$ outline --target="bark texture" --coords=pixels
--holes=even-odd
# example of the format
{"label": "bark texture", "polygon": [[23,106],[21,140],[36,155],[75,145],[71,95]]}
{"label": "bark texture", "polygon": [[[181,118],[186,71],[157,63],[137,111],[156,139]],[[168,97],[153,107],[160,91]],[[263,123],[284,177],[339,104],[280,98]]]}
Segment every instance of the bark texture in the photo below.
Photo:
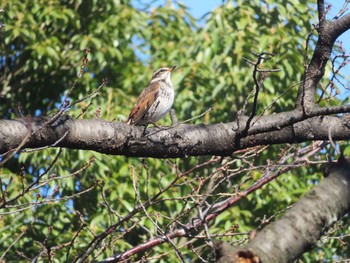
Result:
{"label": "bark texture", "polygon": [[240,248],[229,248],[227,244],[218,244],[218,255],[220,255],[218,262],[284,262],[292,262],[306,251],[315,245],[317,241],[327,229],[349,211],[350,207],[350,159],[341,159],[335,166],[330,168],[329,175],[318,185],[297,202],[283,217],[267,226],[252,239],[247,245]]}
{"label": "bark texture", "polygon": [[288,143],[295,143],[318,140],[328,140],[330,137],[335,140],[343,140],[350,139],[350,119],[346,117],[339,117],[323,116],[306,118],[302,119],[300,112],[286,112],[278,114],[256,118],[247,135],[240,136],[237,122],[206,125],[179,125],[161,130],[157,128],[147,128],[147,135],[143,135],[143,126],[132,126],[122,123],[109,122],[97,119],[87,120],[77,120],[63,115],[53,122],[47,117],[23,118],[12,120],[0,120],[0,153],[5,153],[18,148],[61,147],[86,150],[92,150],[106,154],[162,158],[209,155],[227,156],[240,149],[261,145]]}

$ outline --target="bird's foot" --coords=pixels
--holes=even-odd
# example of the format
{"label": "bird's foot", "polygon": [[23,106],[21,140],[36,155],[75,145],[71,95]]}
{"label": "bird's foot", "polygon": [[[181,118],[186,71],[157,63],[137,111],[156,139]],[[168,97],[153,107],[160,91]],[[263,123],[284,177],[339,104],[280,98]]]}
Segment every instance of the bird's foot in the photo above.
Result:
{"label": "bird's foot", "polygon": [[147,130],[147,125],[145,125],[142,135],[145,136],[149,133],[145,130]]}

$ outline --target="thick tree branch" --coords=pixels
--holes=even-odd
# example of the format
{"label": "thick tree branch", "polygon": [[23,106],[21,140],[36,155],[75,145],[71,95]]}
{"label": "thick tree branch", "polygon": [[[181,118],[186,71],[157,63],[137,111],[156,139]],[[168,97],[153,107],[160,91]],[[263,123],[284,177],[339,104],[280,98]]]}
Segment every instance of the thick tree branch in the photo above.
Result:
{"label": "thick tree branch", "polygon": [[260,232],[243,248],[229,249],[227,245],[219,244],[218,247],[220,258],[219,262],[242,262],[249,259],[249,262],[291,262],[311,247],[315,245],[317,241],[326,230],[349,211],[350,207],[350,160],[346,160],[342,159],[330,169],[330,175],[312,190],[302,198],[279,220],[267,226]]}
{"label": "thick tree branch", "polygon": [[302,109],[306,113],[312,111],[312,109],[316,108],[315,99],[316,88],[324,74],[326,64],[331,54],[334,43],[338,37],[350,28],[350,14],[344,16],[339,19],[329,22],[325,20],[324,4],[323,1],[318,1],[319,18],[320,22],[317,28],[319,36],[312,58],[306,70],[303,82],[299,88],[296,106],[300,111]]}
{"label": "thick tree branch", "polygon": [[324,0],[318,0],[317,3],[318,14],[319,22],[320,24],[324,22],[325,20],[325,13]]}
{"label": "thick tree branch", "polygon": [[163,158],[208,155],[228,156],[237,150],[259,145],[264,145],[286,143],[295,143],[318,140],[329,140],[329,129],[332,128],[332,139],[337,140],[350,139],[350,126],[348,117],[317,116],[350,111],[350,106],[340,106],[342,107],[316,109],[307,119],[302,112],[298,111],[287,112],[266,116],[257,117],[253,119],[252,124],[247,136],[243,136],[237,139],[237,122],[206,125],[180,125],[161,130],[157,128],[149,128],[149,136],[143,136],[143,127],[131,126],[121,123],[114,123],[97,119],[89,120],[78,120],[72,119],[67,116],[62,116],[49,125],[49,117],[23,118],[12,120],[0,120],[0,153],[10,152],[22,144],[24,148],[37,148],[47,146],[77,149],[92,150],[103,153],[118,155]]}

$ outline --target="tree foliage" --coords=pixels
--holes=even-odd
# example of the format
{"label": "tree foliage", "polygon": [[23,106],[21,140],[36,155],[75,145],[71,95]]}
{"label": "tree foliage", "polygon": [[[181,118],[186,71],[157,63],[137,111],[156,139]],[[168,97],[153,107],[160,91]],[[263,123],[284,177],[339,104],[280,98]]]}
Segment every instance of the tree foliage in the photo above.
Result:
{"label": "tree foliage", "polygon": [[[251,52],[275,54],[258,65],[262,69],[277,70],[262,72],[258,77],[263,85],[256,114],[263,115],[285,111],[294,108],[297,91],[317,38],[314,26],[318,20],[316,7],[307,1],[282,0],[276,1],[226,1],[198,22],[183,3],[168,0],[164,5],[156,6],[136,1],[33,1],[3,0],[0,20],[7,26],[1,31],[0,96],[0,111],[3,118],[16,118],[15,113],[22,115],[53,115],[62,107],[72,118],[123,121],[155,69],[161,66],[180,65],[172,77],[176,92],[174,108],[180,121],[196,117],[192,122],[208,124],[234,121],[239,114],[249,114],[252,110],[255,84],[251,62],[258,58]],[[213,242],[220,239],[238,245],[248,240],[252,233],[279,216],[321,179],[321,164],[327,162],[327,154],[337,158],[337,153],[329,144],[316,142],[294,145],[262,146],[237,152],[226,158],[212,156],[169,159],[136,158],[104,155],[97,152],[56,148],[23,151],[9,159],[3,154],[0,159],[3,165],[0,171],[1,196],[0,213],[0,256],[5,260],[80,261],[106,258],[121,253],[155,237],[182,227],[192,220],[200,220],[205,206],[240,194],[266,175],[279,175],[278,179],[253,191],[234,206],[220,214],[214,221],[188,236],[174,239],[135,256],[133,260],[147,259],[162,262],[172,262],[177,259],[210,260],[214,259]],[[319,242],[318,246],[302,256],[301,262],[329,261],[350,256],[344,241],[330,237],[350,231],[347,216]],[[327,65],[328,79],[323,79],[316,96],[321,105],[339,105],[342,101],[334,95],[341,85],[333,80],[335,70]],[[108,84],[94,93],[103,80],[108,78]],[[80,61],[89,47],[88,62]],[[343,53],[339,45],[334,50],[334,55]],[[166,118],[159,123],[167,125],[171,122]],[[298,162],[304,156],[308,161]]]}

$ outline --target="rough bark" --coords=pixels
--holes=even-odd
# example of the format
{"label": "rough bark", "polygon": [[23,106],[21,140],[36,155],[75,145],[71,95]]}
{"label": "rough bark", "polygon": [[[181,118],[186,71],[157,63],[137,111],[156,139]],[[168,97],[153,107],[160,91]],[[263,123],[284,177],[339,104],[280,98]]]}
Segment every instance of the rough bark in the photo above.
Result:
{"label": "rough bark", "polygon": [[[143,128],[119,123],[109,122],[97,119],[89,120],[78,120],[72,119],[67,116],[62,116],[52,123],[48,117],[25,118],[13,120],[0,120],[0,154],[19,148],[62,147],[75,149],[92,150],[106,154],[162,158],[192,156],[211,155],[227,156],[240,149],[261,145],[288,143],[297,143],[316,140],[328,140],[330,136],[336,140],[350,139],[350,120],[347,116],[341,117],[322,116],[300,119],[302,113],[294,111],[256,118],[247,136],[238,137],[237,122],[206,125],[180,125],[162,130],[158,128],[147,128],[148,135],[142,135]],[[349,106],[340,108],[348,111]]]}
{"label": "rough bark", "polygon": [[344,215],[349,212],[350,206],[350,160],[341,159],[335,166],[330,168],[330,175],[298,201],[283,217],[267,226],[260,232],[246,245],[242,247],[234,249],[225,244],[218,244],[218,255],[220,255],[219,262],[242,262],[238,260],[248,260],[243,262],[292,262],[306,251],[315,245],[317,241],[330,226]]}
{"label": "rough bark", "polygon": [[336,20],[330,21],[326,21],[325,14],[324,5],[323,1],[318,1],[319,24],[315,27],[318,33],[318,38],[314,52],[310,62],[306,69],[302,83],[298,90],[298,94],[296,102],[296,108],[303,110],[305,114],[306,114],[316,108],[315,98],[316,88],[320,81],[324,75],[326,64],[330,57],[336,39],[342,34],[350,28],[350,13]]}

